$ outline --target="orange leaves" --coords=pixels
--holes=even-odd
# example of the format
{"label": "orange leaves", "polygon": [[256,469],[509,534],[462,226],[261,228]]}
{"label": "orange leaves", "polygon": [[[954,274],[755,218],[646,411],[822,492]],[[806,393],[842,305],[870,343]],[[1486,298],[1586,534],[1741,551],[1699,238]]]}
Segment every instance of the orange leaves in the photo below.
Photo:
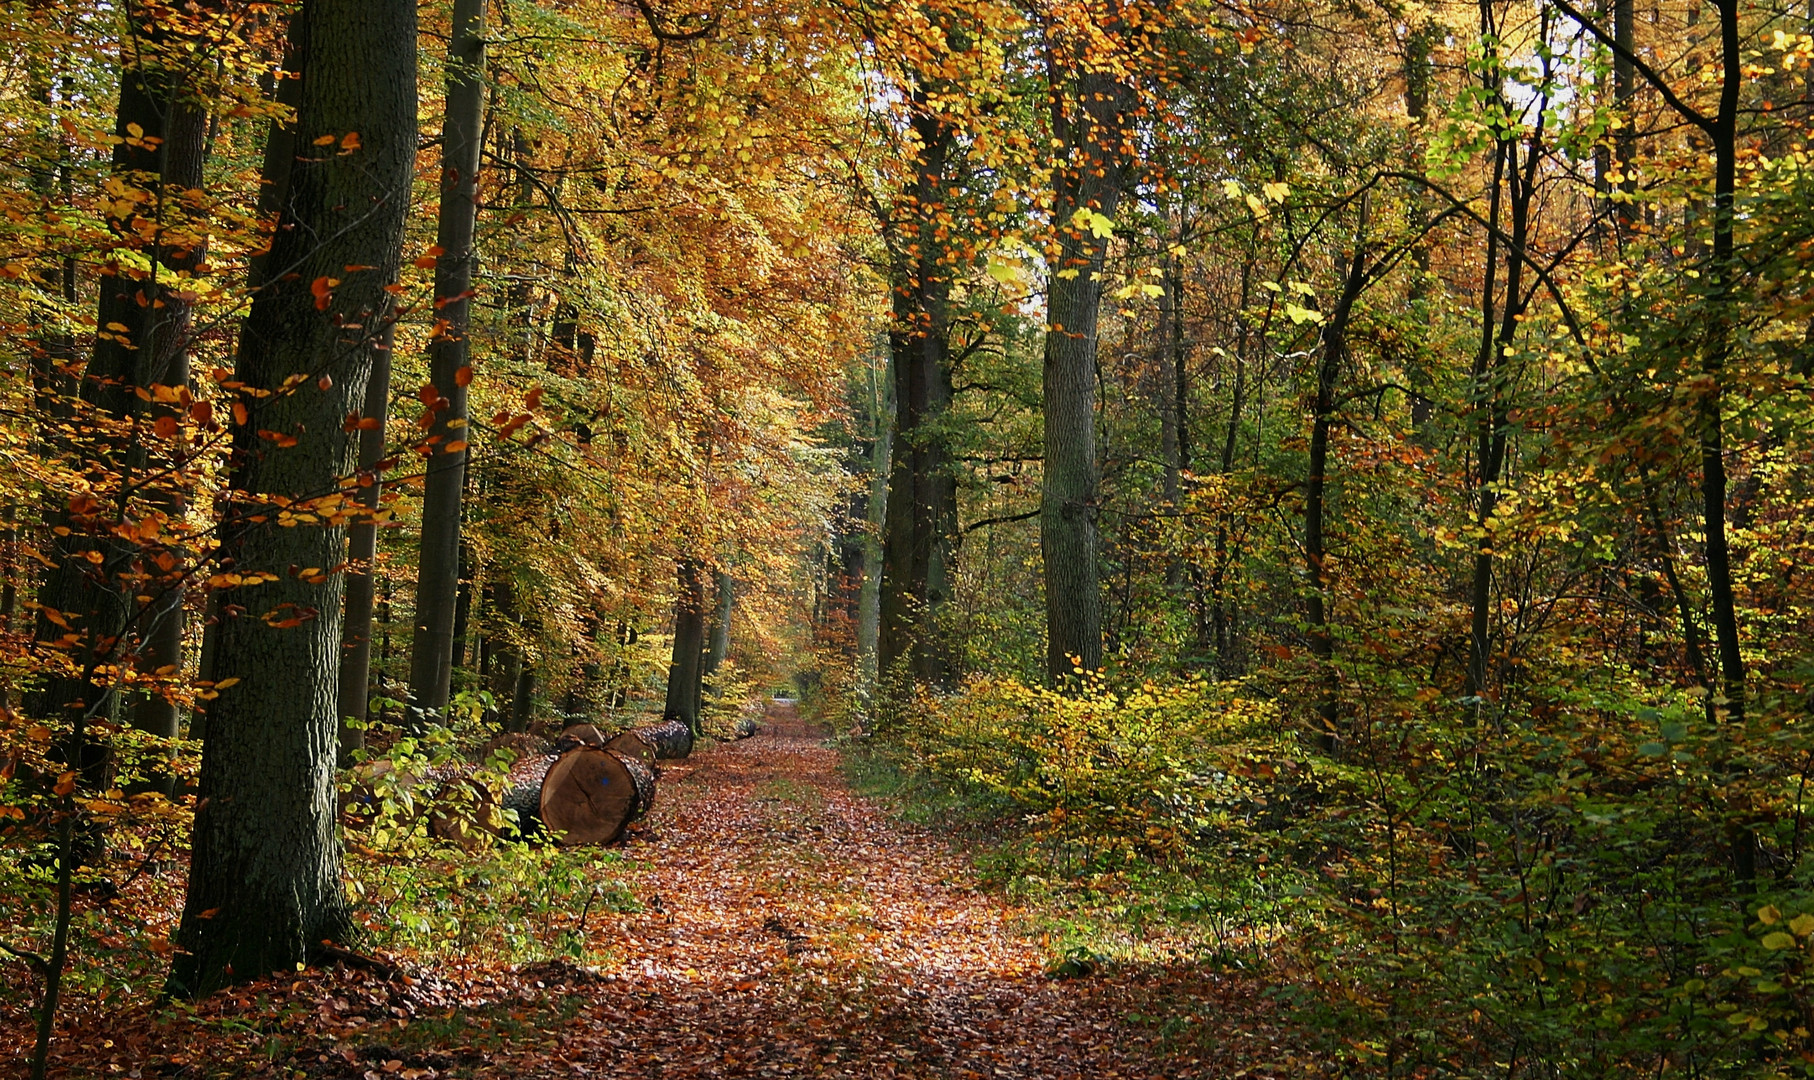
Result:
{"label": "orange leaves", "polygon": [[420,269],[433,269],[437,265],[438,257],[445,254],[445,248],[439,245],[434,245],[427,249],[424,255],[414,260],[413,265]]}
{"label": "orange leaves", "polygon": [[333,288],[341,283],[340,279],[323,276],[317,278],[311,283],[310,290],[314,298],[314,305],[317,310],[324,311],[330,306]]}
{"label": "orange leaves", "polygon": [[341,136],[337,137],[331,134],[319,136],[312,140],[312,145],[319,147],[339,146],[339,154],[343,156],[354,152],[362,148],[361,136],[356,132],[349,132]]}
{"label": "orange leaves", "polygon": [[272,629],[291,629],[302,625],[319,617],[319,609],[290,603],[286,603],[260,617]]}
{"label": "orange leaves", "polygon": [[455,384],[460,387],[466,387],[470,385],[473,379],[473,371],[470,365],[460,367],[456,372],[455,377]]}

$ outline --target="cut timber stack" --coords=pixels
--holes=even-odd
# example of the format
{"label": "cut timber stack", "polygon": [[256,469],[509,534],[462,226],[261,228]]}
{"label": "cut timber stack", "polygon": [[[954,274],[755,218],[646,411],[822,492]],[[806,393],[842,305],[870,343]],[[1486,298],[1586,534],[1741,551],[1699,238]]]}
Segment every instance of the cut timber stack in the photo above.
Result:
{"label": "cut timber stack", "polygon": [[689,755],[693,745],[693,737],[686,724],[678,719],[669,719],[657,725],[625,731],[604,743],[604,747],[628,758],[633,758],[646,764],[658,760],[682,759]]}
{"label": "cut timber stack", "polygon": [[630,823],[645,815],[654,801],[655,775],[642,761],[599,747],[562,739],[556,753],[525,759],[512,769],[502,802],[503,809],[515,810],[522,836],[551,835],[563,846],[610,843],[620,838]]}

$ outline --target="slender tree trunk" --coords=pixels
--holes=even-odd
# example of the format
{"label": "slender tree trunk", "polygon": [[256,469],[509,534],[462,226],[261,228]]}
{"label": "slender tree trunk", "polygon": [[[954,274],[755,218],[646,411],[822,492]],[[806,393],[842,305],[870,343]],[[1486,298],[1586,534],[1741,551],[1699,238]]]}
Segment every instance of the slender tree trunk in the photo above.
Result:
{"label": "slender tree trunk", "polygon": [[880,382],[880,395],[871,454],[870,492],[867,507],[867,528],[864,536],[865,574],[859,595],[857,635],[860,674],[865,690],[872,690],[877,679],[884,569],[884,533],[890,496],[889,482],[894,434],[895,392],[893,373],[893,354],[890,350]]}
{"label": "slender tree trunk", "polygon": [[[1509,357],[1526,304],[1524,276],[1531,208],[1542,151],[1545,98],[1540,102],[1539,119],[1520,158],[1520,137],[1500,141],[1495,158],[1491,199],[1488,213],[1487,264],[1482,296],[1481,340],[1472,371],[1476,469],[1475,481],[1477,543],[1470,594],[1470,658],[1464,695],[1473,699],[1488,692],[1492,650],[1491,617],[1495,550],[1491,527],[1498,503],[1510,427]],[[1496,263],[1500,248],[1497,226],[1503,189],[1509,206],[1510,232],[1504,245],[1505,281],[1502,303],[1495,296]],[[1496,98],[1503,95],[1503,87],[1495,81],[1484,89]],[[1483,24],[1488,16],[1483,6]]]}
{"label": "slender tree trunk", "polygon": [[706,605],[700,564],[691,559],[682,559],[677,567],[678,589],[675,608],[673,649],[668,674],[664,719],[682,721],[696,737],[700,734],[698,725],[701,695],[700,691],[706,616]]}
{"label": "slender tree trunk", "polygon": [[247,395],[241,403],[252,416],[236,432],[223,542],[236,573],[272,575],[272,579],[231,589],[220,631],[216,668],[226,686],[211,706],[195,823],[189,883],[168,989],[181,997],[205,994],[225,984],[296,968],[323,939],[341,939],[351,931],[341,873],[333,778],[338,723],[336,693],[344,580],[336,571],[347,551],[343,525],[285,523],[306,506],[327,522],[341,517],[355,447],[343,419],[360,408],[386,325],[396,317],[387,286],[396,281],[416,150],[416,5],[408,0],[310,0],[296,17],[309,41],[295,131],[297,147],[337,146],[294,163],[283,218],[297,227],[277,233],[270,264],[296,271],[270,283],[255,300],[241,339],[237,378],[269,396]]}
{"label": "slender tree trunk", "polygon": [[[1164,468],[1162,496],[1171,513],[1180,513],[1183,502],[1183,475],[1188,455],[1188,379],[1183,320],[1182,269],[1177,255],[1168,255],[1162,266],[1160,308],[1161,360],[1159,366],[1160,383],[1157,394],[1161,427],[1161,454]],[[1174,553],[1167,561],[1166,584],[1169,594],[1177,595],[1183,587],[1185,578],[1185,560]],[[1183,225],[1181,215],[1176,229],[1181,233]]]}
{"label": "slender tree trunk", "polygon": [[484,57],[483,18],[486,0],[455,0],[448,66],[437,246],[443,250],[437,263],[435,294],[439,317],[430,350],[431,382],[437,395],[424,406],[435,411],[435,421],[429,430],[410,685],[413,704],[425,712],[444,713],[450,696],[455,612],[459,585],[461,505],[468,457],[467,385],[471,378],[469,331],[482,126]]}
{"label": "slender tree trunk", "polygon": [[715,573],[716,606],[711,625],[708,647],[702,674],[706,677],[714,675],[727,658],[730,645],[732,620],[735,608],[736,586],[735,581],[727,571],[720,570]]}
{"label": "slender tree trunk", "polygon": [[[134,382],[141,388],[164,387],[182,394],[188,393],[191,322],[191,307],[180,284],[160,273],[141,290],[149,300]],[[207,157],[208,112],[197,102],[171,86],[164,102],[165,135],[158,149],[161,161],[159,214],[166,228],[181,227],[181,194],[201,190]],[[170,683],[180,675],[183,663],[187,571],[181,568],[159,573],[154,555],[140,560],[151,579],[141,586],[152,598],[138,617],[141,624],[138,668]],[[184,410],[180,402],[166,404],[155,393],[148,409],[154,435],[163,441],[148,448],[147,460],[138,467],[165,474],[165,479],[154,486],[150,501],[176,525],[187,512],[189,473],[183,462],[185,451],[179,432]],[[143,693],[132,705],[132,723],[141,730],[170,740],[180,734],[180,713],[166,686]],[[201,243],[161,242],[160,263],[173,274],[191,274],[205,257]],[[158,434],[159,424],[169,425],[169,434]]]}
{"label": "slender tree trunk", "polygon": [[[1231,531],[1227,520],[1218,520],[1216,527],[1213,563],[1207,589],[1209,614],[1207,629],[1199,625],[1199,639],[1215,657],[1217,675],[1221,678],[1231,678],[1239,672],[1236,643],[1238,610],[1228,590],[1228,577],[1233,557]],[[1246,403],[1246,360],[1252,334],[1242,314],[1251,302],[1254,262],[1250,256],[1244,260],[1241,271],[1241,288],[1235,347],[1230,361],[1234,366],[1227,425],[1224,431],[1219,460],[1220,473],[1225,477],[1233,471],[1241,420]],[[1193,564],[1191,571],[1200,609],[1205,605],[1203,575],[1200,567]]]}
{"label": "slender tree trunk", "polygon": [[1326,543],[1326,523],[1330,431],[1337,407],[1336,394],[1347,355],[1347,331],[1354,304],[1359,300],[1366,283],[1364,249],[1367,230],[1367,201],[1362,199],[1360,220],[1342,294],[1322,330],[1322,355],[1318,370],[1308,461],[1305,501],[1305,553],[1308,578],[1307,615],[1310,651],[1318,664],[1321,687],[1315,708],[1322,730],[1316,734],[1325,751],[1336,752],[1340,747],[1339,684],[1333,663],[1334,649],[1329,595],[1332,579]]}
{"label": "slender tree trunk", "polygon": [[376,604],[376,560],[378,552],[378,526],[372,515],[379,509],[382,492],[382,476],[379,465],[385,455],[393,332],[387,327],[381,349],[376,349],[361,411],[358,457],[358,500],[364,512],[349,528],[349,569],[346,576],[345,611],[338,678],[339,760],[343,768],[365,744],[365,725],[368,721],[371,682],[373,621]]}
{"label": "slender tree trunk", "polygon": [[[103,267],[95,316],[101,331],[76,393],[94,409],[87,427],[100,437],[95,445],[56,447],[93,463],[118,493],[102,493],[81,509],[57,504],[47,509],[56,537],[49,546],[52,563],[40,591],[34,638],[40,651],[64,652],[77,672],[122,660],[132,603],[120,578],[134,552],[112,532],[115,524],[126,515],[132,465],[143,453],[132,417],[138,401],[133,391],[139,373],[136,352],[146,344],[151,305],[139,280],[117,261]],[[166,135],[165,119],[177,87],[154,47],[163,36],[159,27],[142,24],[134,27],[141,43],[129,51],[146,57],[143,65],[122,69],[111,174],[132,190],[149,189],[160,205],[163,197],[159,145]],[[25,698],[28,715],[48,717],[66,710],[112,713],[119,703],[114,689],[72,675],[53,675]],[[110,203],[106,225],[118,246],[145,253],[163,271],[159,205]],[[147,224],[160,236],[147,248],[136,226]],[[71,632],[80,636],[73,652],[64,643]]]}
{"label": "slender tree trunk", "polygon": [[[1737,0],[1716,0],[1722,35],[1722,84],[1719,110],[1708,130],[1715,161],[1712,257],[1712,301],[1703,368],[1708,387],[1700,396],[1703,518],[1706,563],[1714,631],[1727,717],[1736,726],[1744,721],[1746,709],[1746,668],[1741,649],[1726,519],[1727,478],[1723,434],[1723,397],[1726,363],[1732,347],[1735,300],[1732,289],[1738,269],[1735,240],[1737,144],[1737,116],[1743,75]],[[1748,863],[1740,861],[1740,876],[1749,879]]]}
{"label": "slender tree trunk", "polygon": [[1095,427],[1098,318],[1110,229],[1103,227],[1117,212],[1130,167],[1124,143],[1134,104],[1133,91],[1104,72],[1100,63],[1084,58],[1082,44],[1051,42],[1047,60],[1053,134],[1069,164],[1061,170],[1054,190],[1053,220],[1057,228],[1058,257],[1052,261],[1043,363],[1044,481],[1040,519],[1044,564],[1048,678],[1055,683],[1068,682],[1075,670],[1094,671],[1102,666],[1102,635],[1097,505],[1099,474]]}

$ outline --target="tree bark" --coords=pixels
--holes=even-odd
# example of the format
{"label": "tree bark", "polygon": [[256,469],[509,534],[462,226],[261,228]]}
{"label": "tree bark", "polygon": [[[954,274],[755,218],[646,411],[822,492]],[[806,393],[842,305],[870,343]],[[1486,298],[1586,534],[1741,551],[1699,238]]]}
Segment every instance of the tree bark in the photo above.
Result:
{"label": "tree bark", "polygon": [[[1700,397],[1703,517],[1706,562],[1714,633],[1729,723],[1742,724],[1746,710],[1746,668],[1741,649],[1726,520],[1727,479],[1723,440],[1723,396],[1726,362],[1731,350],[1735,322],[1733,283],[1739,268],[1735,255],[1737,139],[1737,116],[1743,76],[1737,0],[1715,0],[1722,36],[1722,78],[1719,111],[1707,127],[1715,158],[1712,260],[1713,299],[1703,366],[1709,387]],[[1738,875],[1747,881],[1752,874],[1748,863],[1739,859]]]}
{"label": "tree bark", "polygon": [[714,675],[727,658],[730,645],[731,625],[734,614],[736,594],[736,583],[727,571],[719,570],[714,575],[717,601],[709,636],[709,643],[702,673],[705,678]]}
{"label": "tree bark", "polygon": [[347,766],[356,752],[364,748],[370,698],[373,620],[376,603],[376,558],[378,551],[378,527],[371,515],[379,509],[382,492],[382,476],[379,464],[385,456],[390,380],[390,347],[394,335],[387,327],[383,347],[376,351],[361,413],[358,459],[359,502],[365,513],[350,526],[345,608],[338,679],[339,751],[340,765]]}
{"label": "tree bark", "polygon": [[1343,291],[1322,332],[1322,356],[1318,368],[1308,460],[1305,501],[1305,555],[1308,580],[1307,611],[1309,650],[1317,663],[1320,687],[1315,709],[1321,728],[1316,737],[1326,751],[1335,752],[1340,744],[1338,682],[1333,663],[1334,650],[1329,593],[1331,580],[1326,540],[1329,435],[1337,407],[1336,394],[1347,354],[1347,331],[1353,309],[1366,284],[1364,249],[1366,232],[1367,202],[1363,197],[1354,248],[1345,277]]}
{"label": "tree bark", "polygon": [[237,379],[269,396],[245,395],[238,403],[250,416],[237,428],[222,543],[236,573],[270,575],[225,593],[216,664],[221,680],[235,679],[211,705],[195,823],[189,883],[168,990],[179,996],[203,995],[226,984],[296,968],[321,941],[342,938],[351,931],[342,882],[333,785],[337,724],[336,688],[344,579],[333,571],[347,551],[343,509],[354,446],[343,419],[358,410],[394,307],[386,286],[396,281],[416,150],[416,5],[408,0],[309,0],[296,17],[310,45],[302,71],[295,146],[311,148],[291,169],[284,220],[296,227],[277,232],[270,263],[295,270],[268,285],[254,301],[240,344]]}
{"label": "tree bark", "polygon": [[510,719],[507,729],[514,732],[527,732],[532,722],[537,679],[534,669],[520,653],[512,653],[511,658],[514,664],[514,672]]}
{"label": "tree bark", "polygon": [[[185,395],[189,389],[191,306],[180,287],[170,287],[169,279],[160,273],[141,290],[149,301],[144,318],[144,338],[139,344],[134,385],[142,387],[162,386]],[[180,87],[170,86],[164,101],[164,138],[160,146],[160,219],[180,230],[187,224],[172,206],[182,194],[201,190],[208,155],[206,110]],[[179,560],[177,569],[159,574],[152,559],[140,558],[151,579],[142,587],[152,598],[139,613],[139,670],[171,683],[181,674],[186,617],[185,598],[188,574]],[[149,500],[175,524],[187,513],[189,471],[184,465],[185,449],[179,432],[147,446],[147,460],[138,465],[168,474],[155,488]],[[142,693],[132,706],[132,724],[141,730],[170,740],[180,734],[180,711],[165,684]],[[190,274],[204,259],[203,239],[199,236],[159,242],[159,263],[174,274]],[[147,411],[155,434],[157,422],[181,423],[182,403],[165,403],[155,396]]]}
{"label": "tree bark", "polygon": [[[132,603],[120,578],[135,552],[112,532],[125,513],[133,466],[144,455],[140,434],[130,423],[138,402],[133,390],[141,373],[137,354],[148,342],[158,276],[145,285],[118,259],[102,268],[95,311],[99,333],[76,395],[93,408],[95,444],[54,448],[85,460],[117,493],[101,492],[85,506],[56,504],[46,515],[60,534],[50,543],[52,566],[42,584],[33,640],[40,651],[65,653],[78,672],[123,659]],[[110,173],[129,190],[150,189],[153,205],[110,202],[105,222],[117,247],[144,251],[159,271],[171,269],[162,240],[163,166],[187,163],[182,152],[166,156],[159,148],[169,133],[166,122],[181,86],[157,54],[164,32],[154,23],[140,22],[132,28],[141,40],[127,51],[144,62],[122,68]],[[118,708],[116,688],[68,675],[53,675],[25,698],[28,715],[48,717],[65,710],[81,710],[91,717]],[[152,223],[157,238],[147,245],[134,225]],[[70,633],[78,635],[73,648],[66,643]]]}
{"label": "tree bark", "polygon": [[938,617],[948,592],[949,561],[956,528],[956,485],[945,437],[938,426],[953,397],[949,352],[949,273],[940,260],[945,250],[938,221],[956,142],[953,126],[934,113],[923,92],[916,95],[911,124],[920,149],[915,178],[904,201],[913,207],[914,228],[905,251],[898,257],[890,349],[895,388],[895,430],[886,508],[878,645],[879,665],[886,672],[904,660],[913,679],[939,686],[950,684],[951,663],[939,640]]}
{"label": "tree bark", "polygon": [[484,57],[483,18],[486,0],[454,0],[452,40],[449,49],[437,246],[442,249],[436,266],[435,303],[440,315],[430,349],[430,378],[436,396],[424,405],[436,415],[429,429],[410,684],[412,703],[426,713],[444,713],[450,696],[454,625],[460,574],[461,506],[468,458],[467,385],[471,377],[469,331],[482,126]]}
{"label": "tree bark", "polygon": [[867,505],[867,526],[863,540],[865,572],[858,599],[857,640],[860,674],[864,690],[873,690],[877,678],[884,568],[883,531],[886,525],[894,428],[895,393],[893,375],[893,354],[891,349],[880,382],[881,393],[874,426],[869,497]]}
{"label": "tree bark", "polygon": [[673,650],[668,675],[664,720],[679,720],[697,737],[701,696],[701,680],[706,614],[700,564],[693,559],[681,559],[678,565],[678,589],[675,606]]}
{"label": "tree bark", "polygon": [[1132,89],[1110,76],[1082,43],[1049,40],[1046,45],[1052,131],[1064,165],[1057,174],[1052,207],[1058,252],[1052,260],[1043,365],[1044,484],[1040,516],[1045,585],[1048,678],[1056,685],[1102,666],[1102,634],[1097,507],[1099,470],[1095,430],[1098,320],[1109,237],[1101,222],[1115,216],[1131,169],[1126,140],[1136,101]]}

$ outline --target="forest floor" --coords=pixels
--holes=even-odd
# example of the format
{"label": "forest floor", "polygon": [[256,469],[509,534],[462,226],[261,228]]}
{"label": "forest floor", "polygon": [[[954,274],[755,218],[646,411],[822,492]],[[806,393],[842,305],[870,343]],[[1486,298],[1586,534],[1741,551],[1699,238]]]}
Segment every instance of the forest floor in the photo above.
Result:
{"label": "forest floor", "polygon": [[1185,965],[1124,967],[1076,978],[1055,978],[1038,935],[1039,913],[980,887],[972,863],[949,836],[898,820],[851,790],[825,734],[783,708],[750,740],[712,746],[664,769],[657,809],[625,850],[623,868],[641,910],[591,915],[585,930],[589,966],[553,961],[487,972],[411,969],[398,978],[342,968],[217,996],[188,1012],[151,1004],[89,1030],[62,1031],[54,1074],[133,1078],[261,1075],[296,1080],[437,1080],[444,1077],[892,1077],[973,1078],[1264,1076],[1294,1074],[1274,1013],[1253,978]]}

